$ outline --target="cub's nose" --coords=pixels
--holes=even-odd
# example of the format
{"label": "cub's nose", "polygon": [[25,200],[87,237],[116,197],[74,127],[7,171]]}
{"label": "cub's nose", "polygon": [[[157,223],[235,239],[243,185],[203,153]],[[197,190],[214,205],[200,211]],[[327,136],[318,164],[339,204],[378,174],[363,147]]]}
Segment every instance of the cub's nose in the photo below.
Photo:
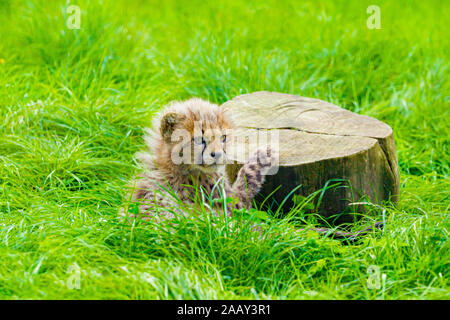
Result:
{"label": "cub's nose", "polygon": [[220,152],[211,152],[210,154],[212,158],[217,159],[219,159],[222,155],[222,153]]}

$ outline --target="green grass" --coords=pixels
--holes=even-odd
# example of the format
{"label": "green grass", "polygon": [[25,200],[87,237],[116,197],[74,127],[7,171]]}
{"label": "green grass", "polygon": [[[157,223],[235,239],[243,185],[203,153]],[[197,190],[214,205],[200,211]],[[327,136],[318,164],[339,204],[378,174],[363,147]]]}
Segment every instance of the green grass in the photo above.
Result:
{"label": "green grass", "polygon": [[[445,1],[221,1],[102,1],[75,1],[82,11],[80,31],[66,28],[66,1],[28,1],[0,0],[0,60],[0,109],[0,299],[232,299],[236,298],[309,299],[450,299],[449,272],[449,107],[449,3]],[[135,152],[143,148],[142,133],[155,111],[169,101],[196,96],[220,103],[240,94],[260,90],[278,91],[322,99],[359,113],[373,116],[389,124],[394,130],[399,159],[401,186],[400,203],[372,209],[373,219],[386,218],[385,231],[372,234],[358,244],[348,246],[313,234],[295,235],[293,224],[283,220],[268,221],[262,238],[245,226],[245,219],[234,218],[232,229],[223,221],[181,219],[175,229],[141,223],[126,225],[117,220],[117,213],[126,193],[125,186],[136,171]],[[381,30],[368,30],[366,9],[371,3],[381,6]],[[377,266],[386,279],[380,290],[367,287],[369,266]],[[74,265],[80,270],[80,289],[68,287]]]}

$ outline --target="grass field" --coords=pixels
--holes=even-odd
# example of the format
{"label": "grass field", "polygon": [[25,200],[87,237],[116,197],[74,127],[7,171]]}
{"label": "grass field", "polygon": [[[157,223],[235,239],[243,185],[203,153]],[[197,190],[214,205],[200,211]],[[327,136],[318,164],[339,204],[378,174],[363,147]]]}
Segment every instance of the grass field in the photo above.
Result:
{"label": "grass field", "polygon": [[[449,208],[449,36],[450,7],[447,1],[207,1],[70,1],[81,8],[80,30],[66,27],[67,1],[38,1],[0,0],[0,299],[397,299],[450,299]],[[375,219],[386,219],[386,230],[369,236],[358,244],[346,246],[337,241],[308,234],[300,238],[291,232],[295,227],[283,220],[269,220],[265,238],[256,237],[248,228],[228,229],[225,224],[213,226],[206,220],[180,222],[176,232],[139,223],[131,225],[121,223],[116,216],[126,193],[125,187],[138,168],[133,154],[143,148],[142,133],[156,111],[168,101],[196,96],[220,103],[240,94],[259,90],[278,91],[323,99],[353,111],[378,118],[393,127],[399,158],[401,189],[400,203],[372,210]],[[381,29],[368,29],[366,7],[377,4],[381,11]],[[378,274],[381,285],[378,289],[368,285]]]}

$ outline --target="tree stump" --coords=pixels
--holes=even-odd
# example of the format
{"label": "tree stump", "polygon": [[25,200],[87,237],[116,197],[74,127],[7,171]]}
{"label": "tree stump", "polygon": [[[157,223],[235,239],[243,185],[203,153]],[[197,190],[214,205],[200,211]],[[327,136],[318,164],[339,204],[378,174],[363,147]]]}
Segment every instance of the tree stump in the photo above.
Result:
{"label": "tree stump", "polygon": [[[399,186],[398,162],[392,128],[386,124],[369,116],[359,115],[322,100],[273,92],[256,92],[254,93],[241,95],[223,104],[233,121],[235,126],[234,133],[235,139],[230,144],[228,155],[230,161],[226,168],[227,177],[233,182],[239,169],[251,153],[258,147],[251,137],[266,132],[278,134],[279,171],[274,175],[268,175],[256,201],[260,202],[275,190],[279,188],[270,198],[280,204],[298,186],[296,190],[283,205],[283,211],[289,210],[295,203],[295,195],[307,196],[319,190],[323,190],[322,194],[315,197],[315,211],[327,218],[333,218],[335,223],[350,222],[356,218],[353,213],[364,212],[366,206],[352,203],[367,201],[378,203],[386,200],[398,202]],[[325,188],[336,184],[340,185],[333,188]]]}

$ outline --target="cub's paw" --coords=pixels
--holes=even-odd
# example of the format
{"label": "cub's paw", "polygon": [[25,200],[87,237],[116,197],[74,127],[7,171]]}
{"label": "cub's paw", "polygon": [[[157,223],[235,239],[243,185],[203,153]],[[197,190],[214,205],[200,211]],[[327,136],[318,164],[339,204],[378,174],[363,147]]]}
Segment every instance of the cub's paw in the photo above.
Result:
{"label": "cub's paw", "polygon": [[250,158],[248,162],[251,164],[257,164],[262,168],[269,168],[271,167],[278,166],[278,154],[275,153],[269,145],[266,150],[262,149],[258,149]]}

